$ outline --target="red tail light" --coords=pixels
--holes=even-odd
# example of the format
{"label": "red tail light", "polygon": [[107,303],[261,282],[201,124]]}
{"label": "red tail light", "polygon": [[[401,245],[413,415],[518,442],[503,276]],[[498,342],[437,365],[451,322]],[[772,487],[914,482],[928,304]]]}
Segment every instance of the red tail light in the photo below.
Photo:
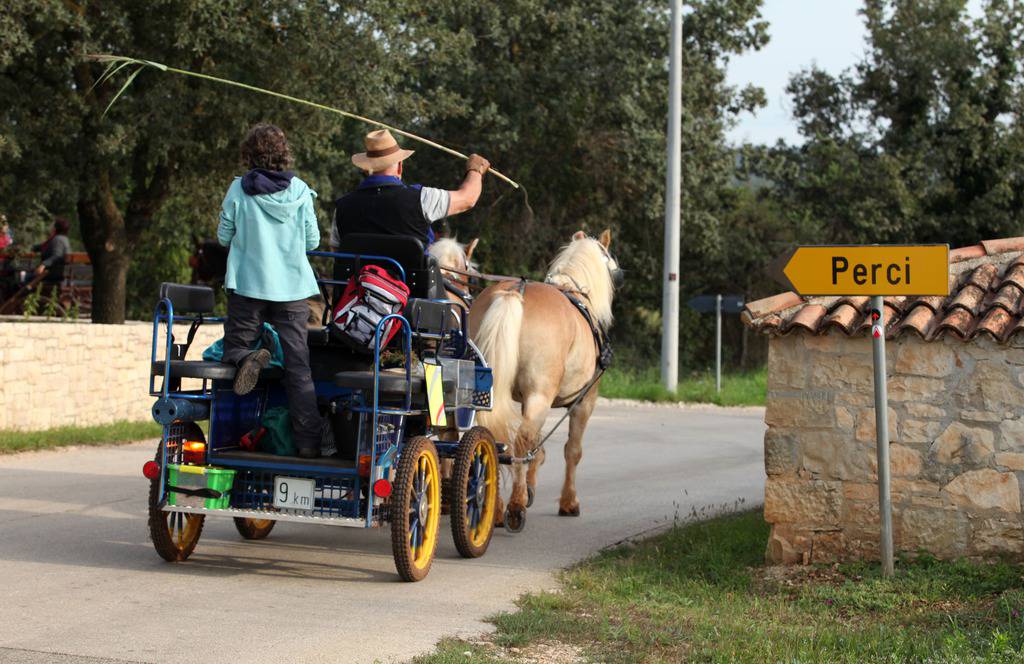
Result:
{"label": "red tail light", "polygon": [[390,496],[392,492],[392,484],[386,479],[380,479],[375,482],[373,486],[373,491],[376,496],[380,498],[386,498]]}
{"label": "red tail light", "polygon": [[160,474],[160,466],[155,461],[151,460],[144,463],[142,470],[143,474],[147,479],[154,480],[158,478]]}

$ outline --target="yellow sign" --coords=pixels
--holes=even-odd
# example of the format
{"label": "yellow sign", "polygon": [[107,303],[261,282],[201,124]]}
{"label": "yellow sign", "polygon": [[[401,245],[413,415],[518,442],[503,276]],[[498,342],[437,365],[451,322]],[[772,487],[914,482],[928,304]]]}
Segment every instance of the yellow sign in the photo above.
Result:
{"label": "yellow sign", "polygon": [[872,245],[850,246],[802,246],[783,258],[782,281],[800,295],[861,295],[882,296],[905,295],[947,295],[949,291],[948,245]]}
{"label": "yellow sign", "polygon": [[425,375],[427,386],[428,408],[428,416],[429,422],[432,426],[441,427],[447,426],[445,408],[443,394],[442,367],[438,365],[429,363],[424,363]]}

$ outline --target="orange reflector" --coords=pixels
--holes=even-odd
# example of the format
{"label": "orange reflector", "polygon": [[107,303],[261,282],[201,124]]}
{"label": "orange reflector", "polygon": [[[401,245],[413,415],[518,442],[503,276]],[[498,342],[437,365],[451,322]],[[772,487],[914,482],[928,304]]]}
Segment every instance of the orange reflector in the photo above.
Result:
{"label": "orange reflector", "polygon": [[142,471],[144,476],[148,479],[153,480],[159,478],[160,470],[159,464],[152,460],[145,462]]}
{"label": "orange reflector", "polygon": [[206,443],[201,441],[185,441],[183,444],[183,450],[184,452],[183,459],[186,464],[203,465],[205,461]]}
{"label": "orange reflector", "polygon": [[376,496],[380,498],[386,498],[390,496],[392,492],[392,484],[386,479],[380,479],[375,482],[373,486],[373,491]]}
{"label": "orange reflector", "polygon": [[358,472],[359,476],[364,478],[369,477],[370,471],[371,459],[371,455],[360,455],[358,462]]}

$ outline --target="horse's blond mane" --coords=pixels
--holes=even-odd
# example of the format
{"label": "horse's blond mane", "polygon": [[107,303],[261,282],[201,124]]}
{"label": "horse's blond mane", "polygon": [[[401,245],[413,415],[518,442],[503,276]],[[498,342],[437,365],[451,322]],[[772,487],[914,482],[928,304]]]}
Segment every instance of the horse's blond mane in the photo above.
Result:
{"label": "horse's blond mane", "polygon": [[[452,268],[458,270],[466,270],[466,246],[455,239],[449,238],[442,238],[434,242],[428,249],[428,253],[436,258],[441,268]],[[476,271],[476,264],[469,260],[468,267],[468,271]]]}
{"label": "horse's blond mane", "polygon": [[590,237],[574,240],[562,248],[550,265],[546,281],[560,287],[570,290],[578,290],[588,297],[587,305],[597,324],[604,328],[610,326],[612,319],[612,301],[614,289],[604,250],[598,241]]}

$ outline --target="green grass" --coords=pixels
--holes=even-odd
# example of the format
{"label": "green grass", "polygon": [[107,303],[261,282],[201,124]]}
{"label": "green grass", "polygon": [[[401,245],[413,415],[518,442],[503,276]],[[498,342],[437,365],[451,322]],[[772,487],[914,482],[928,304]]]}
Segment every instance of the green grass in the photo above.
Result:
{"label": "green grass", "polygon": [[764,405],[765,401],[767,372],[763,369],[753,372],[722,374],[722,393],[715,393],[714,373],[696,373],[681,377],[675,395],[661,386],[658,368],[649,368],[641,370],[622,369],[612,366],[603,378],[600,387],[600,396],[660,402],[694,402],[733,406]]}
{"label": "green grass", "polygon": [[121,422],[105,425],[82,427],[70,426],[37,431],[20,431],[0,430],[0,454],[42,449],[72,445],[98,445],[127,442],[161,437],[162,428],[152,420],[145,422]]}
{"label": "green grass", "polygon": [[1006,563],[978,564],[963,561],[943,562],[927,557],[899,561],[894,578],[882,579],[875,564],[773,568],[762,567],[768,528],[757,511],[674,528],[640,544],[608,551],[564,573],[559,592],[526,595],[519,603],[520,610],[491,618],[498,629],[487,644],[446,639],[434,654],[415,660],[418,664],[516,661],[515,647],[529,655],[532,644],[559,643],[577,646],[590,661],[611,662],[1018,662],[1024,660],[1024,568]]}

